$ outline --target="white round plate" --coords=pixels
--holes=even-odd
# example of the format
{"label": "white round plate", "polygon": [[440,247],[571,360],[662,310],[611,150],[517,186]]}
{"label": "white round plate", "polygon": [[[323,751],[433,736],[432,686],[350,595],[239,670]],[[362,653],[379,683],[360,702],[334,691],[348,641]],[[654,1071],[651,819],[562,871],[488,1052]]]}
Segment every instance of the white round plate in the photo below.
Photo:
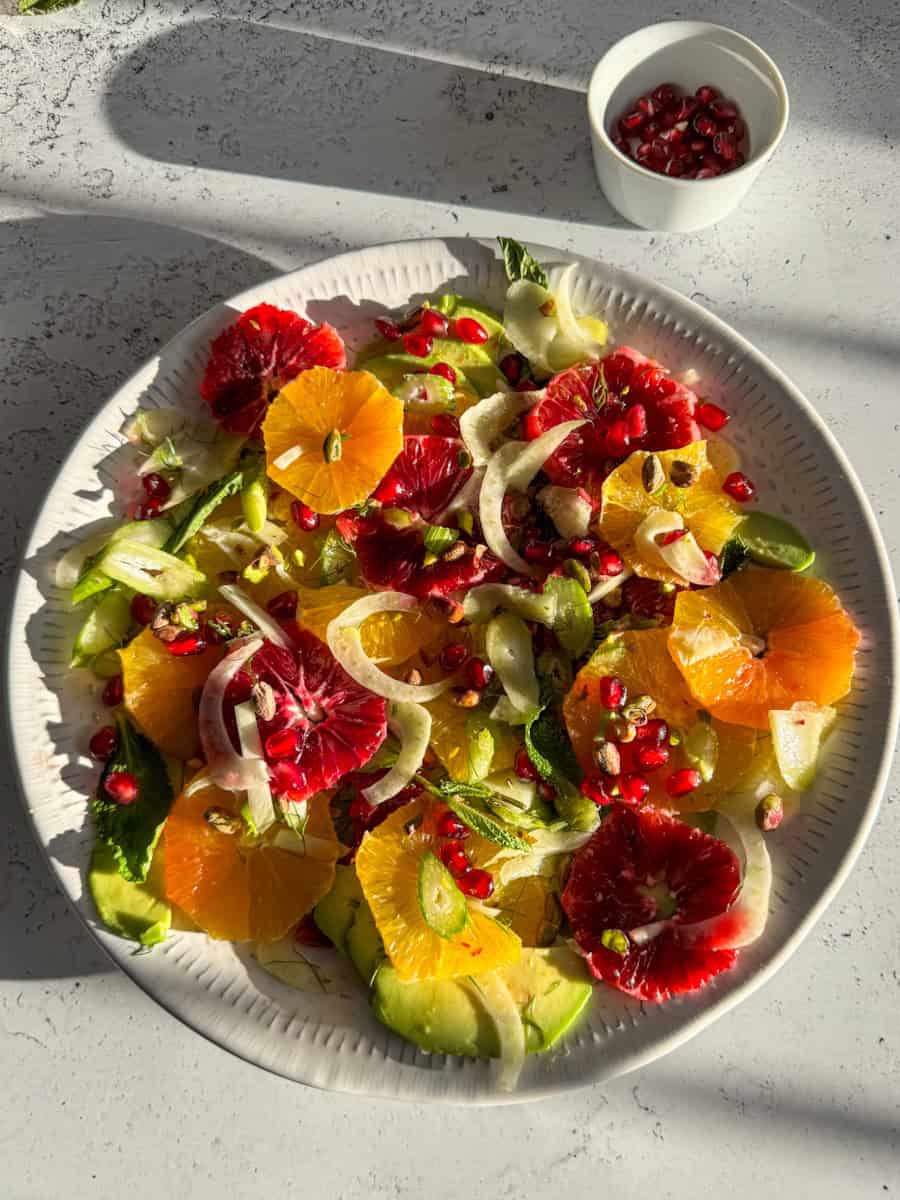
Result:
{"label": "white round plate", "polygon": [[[84,753],[88,735],[101,718],[97,682],[66,667],[77,617],[52,583],[54,562],[91,523],[115,510],[113,483],[121,462],[121,423],[141,404],[198,407],[197,390],[211,338],[240,311],[263,300],[331,321],[354,348],[367,341],[373,316],[441,289],[459,291],[501,305],[504,276],[492,249],[478,242],[429,240],[378,247],[343,255],[253,288],[195,321],[107,401],[71,450],[36,520],[18,582],[12,615],[7,682],[13,740],[27,806],[39,839],[65,891],[100,944],[141,987],[190,1027],[255,1064],[313,1086],[376,1096],[457,1103],[507,1102],[544,1096],[631,1071],[681,1044],[762,984],[786,960],[836,893],[873,823],[889,763],[896,723],[894,595],[887,561],[870,507],[846,459],[812,407],[775,366],[726,325],[678,293],[599,263],[578,259],[576,308],[607,315],[616,338],[658,358],[677,373],[692,366],[702,377],[701,391],[733,413],[730,432],[760,490],[761,508],[791,517],[817,548],[817,570],[834,585],[863,634],[852,694],[840,707],[840,720],[815,786],[803,799],[802,812],[770,838],[775,877],[771,915],[763,938],[740,955],[738,966],[698,993],[661,1005],[642,1005],[598,984],[589,1015],[555,1051],[530,1058],[514,1097],[498,1093],[492,1063],[422,1053],[374,1021],[360,988],[325,995],[291,989],[266,973],[242,949],[182,931],[146,955],[100,928],[84,883],[93,840],[87,805],[97,774]],[[560,264],[571,257],[547,250],[543,261]]]}

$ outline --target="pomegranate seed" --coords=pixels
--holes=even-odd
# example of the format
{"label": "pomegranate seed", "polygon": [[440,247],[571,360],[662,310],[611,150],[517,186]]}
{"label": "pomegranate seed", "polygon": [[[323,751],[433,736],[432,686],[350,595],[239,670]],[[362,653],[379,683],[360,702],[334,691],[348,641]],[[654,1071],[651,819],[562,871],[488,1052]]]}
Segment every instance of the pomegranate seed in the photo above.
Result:
{"label": "pomegranate seed", "polygon": [[409,332],[404,337],[404,347],[407,353],[415,357],[425,358],[432,353],[433,345],[433,341],[431,337],[425,334],[417,332]]}
{"label": "pomegranate seed", "polygon": [[646,119],[645,114],[639,110],[635,110],[623,116],[619,121],[618,126],[621,133],[626,138],[638,132],[644,126]]}
{"label": "pomegranate seed", "polygon": [[171,487],[165,478],[161,475],[157,473],[148,473],[142,477],[142,485],[147,496],[157,499],[164,503],[171,494]]}
{"label": "pomegranate seed", "polygon": [[683,176],[685,172],[685,168],[680,158],[673,157],[667,163],[665,167],[665,174],[670,177],[679,178]]}
{"label": "pomegranate seed", "polygon": [[650,789],[649,783],[644,776],[636,773],[628,773],[619,777],[618,784],[621,802],[630,805],[638,805],[642,803]]}
{"label": "pomegranate seed", "polygon": [[430,424],[432,432],[437,435],[447,437],[458,437],[460,432],[458,419],[448,414],[440,413],[432,416]]}
{"label": "pomegranate seed", "polygon": [[601,677],[599,684],[599,695],[602,706],[606,709],[611,711],[620,708],[625,702],[627,698],[627,689],[623,681],[617,676],[608,675]]}
{"label": "pomegranate seed", "polygon": [[670,531],[664,534],[661,540],[661,543],[664,547],[670,545],[682,539],[686,536],[688,531],[684,529]]}
{"label": "pomegranate seed", "polygon": [[155,496],[149,498],[135,508],[134,517],[137,520],[149,520],[155,517],[161,510],[164,502],[161,497]]}
{"label": "pomegranate seed", "polygon": [[108,774],[103,782],[103,788],[109,798],[119,805],[130,805],[138,799],[140,791],[138,781],[132,773],[125,771],[113,771]]}
{"label": "pomegranate seed", "polygon": [[308,532],[315,531],[320,525],[320,515],[300,500],[296,500],[291,503],[290,510],[293,521],[301,530]]}
{"label": "pomegranate seed", "polygon": [[613,803],[615,798],[609,789],[609,783],[603,776],[597,775],[585,776],[580,785],[580,792],[599,807]]}
{"label": "pomegranate seed", "polygon": [[705,138],[713,138],[718,132],[718,127],[715,121],[706,113],[698,113],[693,120],[693,127],[699,135]]}
{"label": "pomegranate seed", "polygon": [[728,422],[730,418],[728,413],[719,406],[711,402],[703,402],[696,408],[696,418],[701,425],[714,432],[721,430]]}
{"label": "pomegranate seed", "polygon": [[442,338],[446,337],[449,330],[449,320],[444,314],[432,309],[425,308],[422,313],[420,324],[420,331],[427,335]]}
{"label": "pomegranate seed", "polygon": [[624,569],[623,561],[616,551],[610,550],[605,550],[599,556],[598,570],[600,575],[606,577],[616,577],[622,573]]}
{"label": "pomegranate seed", "polygon": [[391,341],[399,341],[403,335],[402,331],[394,322],[387,318],[376,318],[374,323],[377,329],[386,340]]}
{"label": "pomegranate seed", "polygon": [[292,758],[298,750],[298,739],[296,730],[286,728],[274,732],[267,737],[264,744],[265,758],[274,760]]}
{"label": "pomegranate seed", "polygon": [[519,392],[527,392],[537,390],[537,385],[533,380],[528,379],[519,381],[515,386],[515,390]]}
{"label": "pomegranate seed", "polygon": [[722,169],[719,167],[704,166],[697,170],[693,177],[698,180],[714,178],[722,173]]}
{"label": "pomegranate seed", "polygon": [[478,657],[471,657],[465,665],[465,674],[466,680],[470,687],[479,691],[483,690],[490,682],[494,674],[494,668],[482,659]]}
{"label": "pomegranate seed", "polygon": [[440,362],[433,365],[430,369],[429,373],[444,378],[451,384],[455,385],[457,378],[457,374],[453,367],[444,362]]}
{"label": "pomegranate seed", "polygon": [[157,608],[157,602],[149,596],[142,594],[136,594],[132,599],[130,608],[132,617],[135,622],[143,626],[148,625],[153,618]]}
{"label": "pomegranate seed", "polygon": [[719,97],[720,93],[718,89],[711,85],[703,85],[695,91],[695,96],[699,103],[706,106]]}
{"label": "pomegranate seed", "polygon": [[475,319],[470,317],[461,317],[455,321],[454,326],[457,338],[465,343],[479,345],[489,340],[489,334],[483,325]]}
{"label": "pomegranate seed", "polygon": [[667,140],[666,135],[673,130],[677,123],[677,117],[675,113],[671,111],[663,112],[660,120],[661,130],[659,136]]}
{"label": "pomegranate seed", "polygon": [[539,777],[539,773],[529,757],[525,746],[519,748],[515,756],[514,763],[514,772],[518,778],[528,781],[536,781]]}
{"label": "pomegranate seed", "polygon": [[668,726],[665,720],[658,718],[652,718],[643,725],[635,728],[635,740],[650,742],[664,742],[668,736]]}
{"label": "pomegranate seed", "polygon": [[570,540],[567,548],[569,553],[580,558],[588,558],[595,549],[595,543],[591,538],[575,537]]}
{"label": "pomegranate seed", "polygon": [[684,796],[695,790],[699,787],[702,781],[698,770],[691,768],[682,768],[671,773],[666,780],[666,789],[670,797],[677,798]]}
{"label": "pomegranate seed", "polygon": [[698,138],[688,142],[688,149],[695,154],[702,154],[708,149],[708,145],[706,139]]}
{"label": "pomegranate seed", "polygon": [[642,404],[635,404],[628,411],[626,417],[627,430],[629,437],[632,441],[642,438],[647,432],[648,427],[646,410]]}
{"label": "pomegranate seed", "polygon": [[557,798],[557,790],[548,782],[542,779],[538,784],[538,792],[541,799],[547,803],[551,803]]}
{"label": "pomegranate seed", "polygon": [[164,643],[167,650],[172,656],[183,657],[203,653],[208,647],[208,643],[202,631],[186,631],[177,635],[174,640]]}
{"label": "pomegranate seed", "polygon": [[638,748],[636,756],[638,765],[644,770],[651,771],[660,768],[668,763],[670,754],[669,749],[665,746],[642,745]]}
{"label": "pomegranate seed", "polygon": [[482,900],[489,898],[494,890],[494,884],[492,876],[484,869],[472,868],[463,873],[457,880],[458,886],[463,893],[474,898]]}
{"label": "pomegranate seed", "polygon": [[444,647],[440,654],[440,663],[443,668],[448,671],[453,671],[459,668],[465,662],[468,657],[468,648],[463,642],[453,642]]}
{"label": "pomegranate seed", "polygon": [[517,384],[521,379],[524,362],[522,356],[516,353],[512,353],[507,355],[500,361],[499,366],[500,370],[503,374],[510,384]]}
{"label": "pomegranate seed", "polygon": [[635,108],[642,113],[652,117],[657,111],[657,106],[651,97],[646,96],[636,100]]}
{"label": "pomegranate seed", "polygon": [[752,501],[758,494],[755,485],[743,472],[736,471],[729,474],[723,482],[723,490],[734,499],[741,503]]}
{"label": "pomegranate seed", "polygon": [[733,137],[729,133],[718,132],[713,139],[713,152],[727,163],[732,162],[737,154],[737,147]]}
{"label": "pomegranate seed", "polygon": [[678,121],[688,121],[694,116],[698,109],[698,101],[692,97],[684,97],[675,111]]}
{"label": "pomegranate seed", "polygon": [[296,617],[298,602],[298,593],[293,590],[286,590],[270,600],[267,605],[268,612],[278,620],[290,620]]}
{"label": "pomegranate seed", "polygon": [[308,781],[306,772],[296,763],[284,760],[274,762],[271,768],[272,783],[275,794],[280,796],[294,792],[304,792],[307,787]]}
{"label": "pomegranate seed", "polygon": [[676,87],[669,83],[665,83],[658,86],[652,93],[652,100],[664,108],[668,108],[677,104],[679,99]]}
{"label": "pomegranate seed", "polygon": [[707,104],[711,114],[718,120],[729,120],[738,117],[738,109],[733,103],[718,96]]}
{"label": "pomegranate seed", "polygon": [[549,544],[539,541],[526,541],[522,548],[522,555],[527,562],[535,564],[546,564],[552,558],[552,548]]}
{"label": "pomegranate seed", "polygon": [[101,696],[102,702],[109,707],[114,707],[122,703],[124,693],[123,676],[120,674],[110,678],[104,686]]}
{"label": "pomegranate seed", "polygon": [[621,137],[619,134],[614,134],[612,137],[613,144],[620,152],[626,156],[630,156],[630,149],[629,142]]}
{"label": "pomegranate seed", "polygon": [[659,134],[661,127],[660,121],[650,120],[646,124],[642,133],[642,140],[652,143]]}
{"label": "pomegranate seed", "polygon": [[91,738],[89,744],[89,750],[92,757],[98,761],[105,762],[114,754],[118,746],[119,738],[116,728],[112,726],[103,726]]}
{"label": "pomegranate seed", "polygon": [[698,160],[696,154],[689,150],[682,149],[678,156],[684,172],[684,177],[690,177],[698,165]]}
{"label": "pomegranate seed", "polygon": [[252,693],[253,681],[248,672],[241,670],[229,682],[225,691],[225,700],[232,705],[242,703],[249,699]]}
{"label": "pomegranate seed", "polygon": [[634,154],[635,158],[638,162],[643,163],[650,159],[651,144],[648,142],[640,142],[637,147]]}
{"label": "pomegranate seed", "polygon": [[626,420],[621,419],[614,422],[606,432],[606,447],[610,456],[616,458],[624,457],[628,453],[630,441]]}
{"label": "pomegranate seed", "polygon": [[437,834],[440,838],[462,840],[469,836],[470,830],[452,811],[444,811],[437,820]]}
{"label": "pomegranate seed", "polygon": [[468,856],[462,846],[452,841],[444,844],[440,849],[439,855],[443,863],[454,876],[458,877],[470,870],[471,864]]}
{"label": "pomegranate seed", "polygon": [[742,152],[738,152],[735,157],[733,165],[735,169],[744,165],[746,161],[746,157]]}

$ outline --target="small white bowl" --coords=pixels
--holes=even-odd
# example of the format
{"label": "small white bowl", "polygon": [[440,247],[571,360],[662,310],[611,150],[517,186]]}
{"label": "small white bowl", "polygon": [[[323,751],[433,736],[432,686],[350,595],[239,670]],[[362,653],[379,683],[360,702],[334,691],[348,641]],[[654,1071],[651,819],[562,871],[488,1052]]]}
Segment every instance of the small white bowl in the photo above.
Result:
{"label": "small white bowl", "polygon": [[[588,110],[597,178],[610,204],[629,221],[648,229],[677,232],[695,230],[711,225],[731,212],[749,189],[781,141],[788,123],[789,103],[784,79],[772,59],[751,40],[722,26],[698,21],[671,21],[648,26],[620,40],[598,61],[588,89]],[[609,136],[621,115],[635,99],[664,82],[673,82],[691,93],[704,84],[711,84],[737,104],[749,130],[749,151],[745,165],[713,178],[701,180],[678,179],[649,171],[618,151]]]}

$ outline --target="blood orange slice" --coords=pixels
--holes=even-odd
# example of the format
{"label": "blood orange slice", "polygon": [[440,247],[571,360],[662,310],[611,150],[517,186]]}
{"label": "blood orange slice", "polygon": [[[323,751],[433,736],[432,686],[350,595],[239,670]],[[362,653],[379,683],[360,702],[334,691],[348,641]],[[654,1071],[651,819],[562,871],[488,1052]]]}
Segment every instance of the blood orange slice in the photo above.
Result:
{"label": "blood orange slice", "polygon": [[694,415],[698,397],[689,389],[669,377],[664,367],[629,347],[621,347],[603,361],[571,368],[550,380],[543,400],[527,413],[523,421],[526,438],[533,439],[562,422],[587,419],[589,423],[574,431],[544,465],[544,471],[553,483],[569,487],[583,487],[596,496],[607,473],[633,449],[661,450],[681,447],[701,437]]}
{"label": "blood orange slice", "polygon": [[405,437],[403,450],[394,462],[374,493],[374,498],[387,507],[398,507],[419,513],[427,521],[440,513],[472,474],[468,455],[463,444],[459,439],[430,435]]}
{"label": "blood orange slice", "polygon": [[285,650],[267,641],[249,662],[249,675],[272,690],[257,722],[270,771],[273,792],[296,802],[335,784],[341,777],[367,763],[386,737],[386,701],[358,685],[335,660],[326,645],[308,631],[293,624],[293,650]]}
{"label": "blood orange slice", "polygon": [[235,433],[252,434],[257,432],[271,400],[285,383],[310,367],[319,365],[341,370],[346,364],[345,348],[340,335],[328,324],[316,325],[293,312],[262,303],[245,312],[213,341],[210,356],[200,388],[202,396],[223,428]]}
{"label": "blood orange slice", "polygon": [[[712,950],[681,936],[679,928],[722,915],[735,900],[740,884],[740,868],[734,853],[724,843],[661,812],[650,809],[634,810],[616,806],[589,842],[574,858],[561,902],[592,973],[611,986],[643,1000],[658,1001],[699,988],[736,962],[736,950]],[[628,936],[630,931],[643,931],[634,941]],[[658,933],[651,928],[659,921]]]}

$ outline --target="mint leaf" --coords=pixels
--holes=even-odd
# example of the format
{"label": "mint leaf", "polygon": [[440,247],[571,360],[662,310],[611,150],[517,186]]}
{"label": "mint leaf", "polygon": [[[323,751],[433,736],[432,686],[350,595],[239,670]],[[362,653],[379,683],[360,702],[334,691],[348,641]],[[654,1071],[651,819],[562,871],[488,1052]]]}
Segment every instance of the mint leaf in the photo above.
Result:
{"label": "mint leaf", "polygon": [[51,12],[60,9],[73,6],[80,3],[80,0],[19,0],[19,11],[21,15],[29,14],[34,15]]}
{"label": "mint leaf", "polygon": [[474,806],[467,804],[456,796],[449,796],[447,800],[448,807],[471,829],[478,835],[502,848],[516,850],[526,853],[532,850],[531,844],[514,833],[492,817]]}
{"label": "mint leaf", "polygon": [[244,472],[237,470],[213,484],[199,495],[192,503],[185,516],[166,543],[164,548],[168,553],[175,554],[199,531],[219,505],[225,500],[241,491],[244,480]]}
{"label": "mint leaf", "polygon": [[546,288],[549,281],[546,273],[524,246],[510,238],[498,237],[508,281],[513,282],[523,279],[532,281]]}
{"label": "mint leaf", "polygon": [[455,544],[459,537],[459,531],[442,526],[428,525],[424,531],[424,543],[426,551],[439,556]]}
{"label": "mint leaf", "polygon": [[345,581],[352,575],[356,558],[355,552],[343,539],[335,528],[326,534],[321,545],[319,559],[321,566],[321,585],[326,586]]}
{"label": "mint leaf", "polygon": [[421,776],[417,779],[434,795],[445,799],[451,796],[463,797],[469,799],[486,800],[493,795],[490,789],[481,783],[467,783],[446,777],[434,783],[428,782]]}
{"label": "mint leaf", "polygon": [[[173,799],[173,791],[163,757],[154,745],[134,728],[124,715],[117,716],[119,742],[116,752],[106,763],[92,807],[99,841],[111,846],[120,875],[131,882],[142,883],[146,879],[155,847]],[[103,784],[108,776],[115,771],[127,771],[134,775],[139,785],[139,794],[134,803],[126,805],[117,804],[106,796]]]}

